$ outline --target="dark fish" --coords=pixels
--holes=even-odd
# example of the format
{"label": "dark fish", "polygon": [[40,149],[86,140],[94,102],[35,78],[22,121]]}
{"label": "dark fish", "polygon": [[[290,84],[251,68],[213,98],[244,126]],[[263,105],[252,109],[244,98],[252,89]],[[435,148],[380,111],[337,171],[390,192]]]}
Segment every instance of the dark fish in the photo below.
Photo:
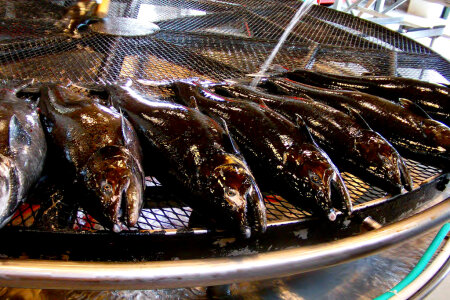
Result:
{"label": "dark fish", "polygon": [[[299,128],[279,114],[270,109],[266,106],[242,101],[235,101],[224,98],[198,86],[182,82],[178,82],[173,85],[178,99],[183,102],[198,106],[201,111],[215,118],[224,120],[243,152],[251,167],[255,172],[258,182],[264,182],[273,187],[276,192],[303,208],[309,209],[320,215],[328,217],[330,221],[335,221],[337,209],[347,214],[352,212],[352,205],[346,188],[339,172],[324,152],[316,146],[301,119],[298,120]],[[304,131],[299,130],[300,126]]]}
{"label": "dark fish", "polygon": [[215,91],[224,95],[259,103],[263,102],[272,109],[281,114],[293,122],[295,122],[298,116],[302,117],[316,141],[326,151],[341,170],[346,169],[393,193],[399,193],[404,188],[411,190],[413,186],[408,169],[398,153],[382,136],[375,132],[367,126],[362,126],[351,117],[346,114],[327,105],[305,98],[290,99],[292,98],[274,96],[242,85],[234,85],[230,86],[215,86]]}
{"label": "dark fish", "polygon": [[317,72],[306,70],[296,70],[282,75],[292,80],[315,86],[332,89],[356,90],[388,99],[397,102],[403,97],[417,104],[428,113],[431,117],[448,125],[450,124],[450,89],[444,86],[408,78],[384,76],[344,76]]}
{"label": "dark fish", "polygon": [[21,89],[32,82],[28,81],[17,86],[2,85],[0,88],[0,198],[0,228],[4,226],[9,221],[20,202],[24,200],[30,187],[38,180],[43,168],[47,147],[43,130],[36,110],[28,103],[16,97],[16,93]]}
{"label": "dark fish", "polygon": [[280,78],[268,79],[265,85],[269,90],[276,93],[295,96],[301,96],[306,95],[318,101],[350,114],[362,116],[373,129],[381,134],[394,145],[404,157],[408,157],[444,169],[448,169],[450,165],[449,151],[450,147],[450,129],[442,123],[431,119],[423,110],[413,103],[404,99],[398,104],[376,96],[356,91],[339,91],[310,86],[286,79]]}
{"label": "dark fish", "polygon": [[251,172],[246,163],[240,155],[227,131],[220,127],[218,123],[196,110],[178,104],[161,101],[139,94],[128,86],[111,86],[108,88],[112,103],[124,111],[129,119],[147,142],[142,144],[149,146],[145,149],[146,159],[151,166],[158,165],[162,166],[159,175],[167,177],[167,181],[176,182],[194,197],[186,197],[193,208],[206,216],[212,216],[220,227],[240,232],[246,237],[250,236],[252,230],[258,232],[264,232],[266,228],[266,218],[265,207],[262,196]]}
{"label": "dark fish", "polygon": [[44,124],[51,141],[51,145],[56,157],[60,157],[69,167],[70,178],[76,181],[91,197],[93,203],[87,203],[96,210],[89,213],[100,213],[107,225],[113,227],[114,231],[120,231],[123,223],[133,227],[137,222],[143,201],[144,177],[141,164],[142,160],[140,145],[131,124],[121,115],[108,108],[97,103],[93,100],[74,93],[68,89],[57,85],[46,85],[41,88],[41,97],[39,106],[43,115]]}

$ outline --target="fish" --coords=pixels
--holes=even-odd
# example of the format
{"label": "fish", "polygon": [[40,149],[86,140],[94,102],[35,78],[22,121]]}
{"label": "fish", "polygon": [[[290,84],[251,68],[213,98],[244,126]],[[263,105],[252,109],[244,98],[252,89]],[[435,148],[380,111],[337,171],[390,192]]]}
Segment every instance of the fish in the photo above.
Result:
{"label": "fish", "polygon": [[358,123],[355,119],[340,111],[322,103],[306,98],[293,98],[275,96],[240,84],[215,86],[214,91],[222,95],[257,103],[263,103],[294,123],[298,115],[304,120],[315,140],[319,145],[331,158],[340,170],[346,170],[353,173],[394,194],[400,193],[405,189],[409,191],[414,187],[408,168],[402,158],[393,146],[379,134],[366,125]]}
{"label": "fish", "polygon": [[13,83],[5,82],[0,85],[0,200],[0,228],[6,225],[10,220],[20,203],[25,200],[30,189],[38,180],[42,172],[47,151],[47,146],[43,129],[36,108],[30,103],[17,97],[16,93],[25,87],[31,84],[33,80],[29,80],[19,83]]}
{"label": "fish", "polygon": [[182,190],[186,201],[194,210],[212,221],[216,228],[228,230],[248,239],[251,235],[265,232],[267,227],[266,209],[263,198],[252,172],[228,132],[214,120],[206,116],[199,111],[182,105],[157,99],[138,92],[128,83],[109,85],[107,89],[110,103],[124,112],[139,133],[143,142],[146,160],[145,169],[152,169],[163,185],[176,186]]}
{"label": "fish", "polygon": [[172,87],[175,92],[178,101],[196,107],[202,112],[225,123],[250,166],[255,173],[257,180],[294,204],[330,221],[335,221],[339,211],[347,216],[352,210],[352,206],[348,192],[339,172],[326,154],[316,145],[301,119],[298,119],[298,126],[266,106],[242,101],[237,101],[220,96],[206,89],[192,83],[182,82],[175,82]]}
{"label": "fish", "polygon": [[398,103],[400,98],[404,98],[410,100],[418,105],[429,114],[432,118],[442,122],[448,126],[450,123],[450,88],[445,86],[408,78],[388,76],[346,76],[303,70],[300,69],[285,73],[281,76],[306,84],[331,89],[356,90],[381,97]]}
{"label": "fish", "polygon": [[319,102],[326,104],[351,115],[360,115],[367,124],[374,130],[378,132],[390,142],[399,152],[402,156],[440,168],[444,170],[448,170],[450,163],[449,151],[450,147],[450,128],[438,121],[434,120],[418,106],[406,99],[401,99],[401,104],[395,103],[385,99],[365,93],[354,91],[332,90],[306,85],[284,78],[270,78],[263,84],[268,90],[274,93],[301,97],[305,95]]}
{"label": "fish", "polygon": [[79,187],[82,194],[86,194],[88,200],[85,204],[91,215],[98,215],[100,220],[116,232],[122,231],[123,225],[134,226],[137,222],[143,202],[144,176],[140,143],[132,126],[120,113],[100,104],[93,99],[75,93],[68,88],[54,83],[40,86],[40,99],[39,106],[44,126],[52,153],[52,160],[56,170],[62,177],[66,177],[69,184],[75,183]]}

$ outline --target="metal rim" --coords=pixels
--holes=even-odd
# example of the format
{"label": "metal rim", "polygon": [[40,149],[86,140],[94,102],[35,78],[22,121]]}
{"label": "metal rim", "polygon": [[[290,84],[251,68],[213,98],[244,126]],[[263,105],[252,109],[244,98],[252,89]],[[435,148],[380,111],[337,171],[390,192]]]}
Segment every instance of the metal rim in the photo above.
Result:
{"label": "metal rim", "polygon": [[357,236],[322,244],[241,257],[236,257],[174,261],[121,263],[103,262],[72,262],[50,261],[20,260],[0,260],[0,284],[8,286],[38,288],[102,289],[140,289],[171,288],[191,286],[217,285],[235,282],[257,280],[297,274],[334,265],[366,256],[384,248],[397,244],[407,239],[424,232],[450,219],[450,199],[446,199],[441,203],[421,213],[391,225]]}

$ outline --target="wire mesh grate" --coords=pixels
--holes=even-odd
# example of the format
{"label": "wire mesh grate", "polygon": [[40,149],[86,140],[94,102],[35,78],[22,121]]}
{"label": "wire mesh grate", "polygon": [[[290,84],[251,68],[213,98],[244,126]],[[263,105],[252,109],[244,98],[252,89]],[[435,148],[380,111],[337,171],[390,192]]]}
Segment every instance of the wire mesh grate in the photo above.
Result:
{"label": "wire mesh grate", "polygon": [[[256,73],[273,48],[297,9],[303,4],[298,1],[240,0],[215,1],[201,0],[111,0],[108,18],[121,17],[150,20],[162,29],[153,35],[138,37],[122,37],[95,33],[88,28],[81,30],[79,38],[63,34],[55,24],[63,16],[65,9],[76,2],[72,0],[10,1],[2,0],[0,7],[0,79],[8,80],[33,78],[39,82],[71,82],[78,84],[110,83],[131,78],[135,83],[139,80],[168,81],[189,78],[212,81],[240,78]],[[448,61],[433,53],[427,48],[397,33],[370,22],[320,6],[314,6],[296,26],[275,59],[274,65],[290,69],[303,68],[333,73],[355,75],[366,73],[401,76],[441,83],[449,83],[450,69]],[[136,232],[187,230],[192,227],[193,211],[188,205],[168,192],[153,178],[148,178],[146,191],[159,201],[147,201],[136,226],[123,230]],[[30,227],[46,230],[59,230],[48,222],[54,207],[64,207],[70,222],[63,229],[79,232],[104,230],[103,226],[79,207],[65,207],[56,194],[46,205],[33,201],[21,205],[8,226],[13,227]],[[269,223],[308,217],[309,213],[295,207],[286,200],[276,195],[264,193]],[[355,205],[390,196],[384,191],[368,184],[351,173],[342,173]],[[406,160],[416,186],[442,171],[410,160]],[[163,88],[135,85],[142,92],[158,97],[169,98],[171,93]]]}
{"label": "wire mesh grate", "polygon": [[[156,178],[147,177],[147,187],[146,194],[153,197],[148,197],[137,223],[134,227],[123,226],[122,231],[141,232],[166,232],[182,230],[188,230],[192,228],[190,221],[193,211],[183,200],[164,190]],[[269,225],[281,221],[294,221],[312,216],[309,212],[295,206],[280,196],[263,192],[267,211],[267,217]],[[381,189],[371,185],[351,173],[343,172],[342,176],[349,190],[352,202],[355,205],[369,202],[377,199],[392,196]],[[43,226],[39,219],[42,214],[40,210],[46,209],[39,204],[29,203],[24,203],[17,210],[8,226],[13,227],[32,227],[37,229],[48,228],[47,224]],[[99,222],[81,208],[77,208],[73,222],[68,227],[63,229],[77,232],[84,231],[100,231],[105,229]],[[442,170],[421,164],[413,160],[405,159],[416,187],[427,181],[431,177],[441,174]],[[152,189],[157,190],[153,194]]]}

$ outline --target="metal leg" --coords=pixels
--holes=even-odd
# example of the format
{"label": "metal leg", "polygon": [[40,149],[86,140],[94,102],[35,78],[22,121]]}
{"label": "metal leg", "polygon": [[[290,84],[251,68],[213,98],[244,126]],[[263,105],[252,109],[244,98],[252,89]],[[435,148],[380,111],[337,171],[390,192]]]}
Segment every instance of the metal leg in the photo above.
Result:
{"label": "metal leg", "polygon": [[378,12],[379,12],[383,11],[385,0],[376,0],[374,10]]}

